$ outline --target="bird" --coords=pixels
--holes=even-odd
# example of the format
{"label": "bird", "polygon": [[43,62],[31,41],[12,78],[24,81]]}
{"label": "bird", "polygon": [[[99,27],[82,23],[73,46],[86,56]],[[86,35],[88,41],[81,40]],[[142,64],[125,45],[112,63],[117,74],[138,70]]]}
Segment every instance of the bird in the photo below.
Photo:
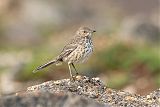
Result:
{"label": "bird", "polygon": [[66,44],[58,56],[52,60],[46,63],[39,66],[34,70],[32,71],[35,73],[48,66],[52,64],[56,64],[56,65],[61,63],[64,62],[68,64],[69,72],[71,77],[73,77],[72,72],[71,66],[73,67],[76,73],[77,76],[78,74],[78,72],[74,64],[77,63],[81,63],[85,62],[92,53],[93,51],[93,47],[92,36],[94,32],[96,32],[95,30],[91,29],[88,27],[80,27],[76,32],[72,39]]}

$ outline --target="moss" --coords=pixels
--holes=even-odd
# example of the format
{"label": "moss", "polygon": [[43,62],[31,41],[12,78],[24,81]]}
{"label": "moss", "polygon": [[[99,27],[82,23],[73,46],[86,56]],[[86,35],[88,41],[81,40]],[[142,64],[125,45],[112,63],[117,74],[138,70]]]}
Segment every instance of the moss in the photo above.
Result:
{"label": "moss", "polygon": [[51,60],[52,57],[53,59],[54,53],[53,55],[51,51],[50,53],[50,49],[48,48],[49,49],[45,48],[46,49],[42,48],[40,49],[33,50],[33,56],[32,61],[31,61],[24,66],[22,70],[23,72],[22,71],[20,75],[19,73],[18,79],[22,81],[30,80],[34,78],[35,77],[36,77],[40,78],[45,77],[46,72],[42,72],[45,71],[49,70],[48,69],[48,68],[43,69],[39,72],[38,73],[34,73],[32,72],[36,67],[41,65],[42,64],[46,63],[47,61]]}
{"label": "moss", "polygon": [[120,89],[121,88],[130,82],[131,79],[129,75],[127,74],[129,73],[123,72],[115,72],[117,73],[112,73],[114,74],[110,75],[108,80],[110,80],[106,82],[107,84],[107,86],[115,88],[119,88]]}
{"label": "moss", "polygon": [[160,73],[156,75],[155,78],[155,82],[157,85],[157,87],[160,87]]}
{"label": "moss", "polygon": [[150,72],[158,72],[160,69],[160,65],[159,67],[160,61],[160,59],[157,52],[152,51],[152,48],[141,47],[130,45],[130,46],[125,44],[119,43],[120,44],[116,44],[105,50],[98,53],[98,55],[96,56],[99,61],[101,61],[101,64],[97,63],[96,64],[97,68],[99,65],[101,68],[105,68],[111,70],[126,70],[124,71],[131,70],[133,66],[134,67],[135,64],[139,64],[140,63],[144,64],[148,67]]}

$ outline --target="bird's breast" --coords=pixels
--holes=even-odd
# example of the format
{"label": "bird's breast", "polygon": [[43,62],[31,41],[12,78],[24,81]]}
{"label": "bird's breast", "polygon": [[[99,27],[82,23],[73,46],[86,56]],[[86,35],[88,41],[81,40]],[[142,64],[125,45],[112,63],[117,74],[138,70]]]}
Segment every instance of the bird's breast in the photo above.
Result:
{"label": "bird's breast", "polygon": [[64,59],[65,62],[74,63],[81,63],[85,61],[86,61],[93,51],[93,45],[91,40],[86,40],[88,39],[84,40],[82,44],[78,44],[77,48],[66,57]]}
{"label": "bird's breast", "polygon": [[85,46],[85,52],[84,57],[88,56],[89,55],[93,52],[93,46],[92,41],[90,41],[86,43]]}

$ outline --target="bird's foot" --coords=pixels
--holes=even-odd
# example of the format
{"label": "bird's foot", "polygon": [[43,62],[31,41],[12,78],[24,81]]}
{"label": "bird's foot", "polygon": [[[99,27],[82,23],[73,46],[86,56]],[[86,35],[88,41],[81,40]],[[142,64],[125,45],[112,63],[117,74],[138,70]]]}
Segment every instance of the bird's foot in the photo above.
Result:
{"label": "bird's foot", "polygon": [[71,82],[75,82],[76,78],[76,76],[71,76],[70,79]]}
{"label": "bird's foot", "polygon": [[71,77],[70,76],[70,80],[73,82],[78,81],[83,79],[83,76],[81,75],[75,75]]}

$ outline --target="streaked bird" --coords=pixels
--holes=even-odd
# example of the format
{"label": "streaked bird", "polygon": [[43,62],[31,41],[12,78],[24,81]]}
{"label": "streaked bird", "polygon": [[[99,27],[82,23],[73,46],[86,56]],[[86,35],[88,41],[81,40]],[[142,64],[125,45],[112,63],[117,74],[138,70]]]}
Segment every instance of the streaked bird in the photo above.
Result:
{"label": "streaked bird", "polygon": [[72,73],[71,65],[73,67],[76,72],[77,76],[78,74],[76,67],[75,69],[74,63],[84,63],[82,62],[86,61],[93,51],[92,36],[93,33],[97,31],[91,29],[87,27],[80,27],[77,31],[73,38],[68,44],[64,46],[63,50],[61,52],[55,59],[48,62],[44,64],[39,66],[33,71],[34,73],[52,64],[58,64],[64,62],[66,62],[67,63],[69,68],[71,78],[73,76]]}

